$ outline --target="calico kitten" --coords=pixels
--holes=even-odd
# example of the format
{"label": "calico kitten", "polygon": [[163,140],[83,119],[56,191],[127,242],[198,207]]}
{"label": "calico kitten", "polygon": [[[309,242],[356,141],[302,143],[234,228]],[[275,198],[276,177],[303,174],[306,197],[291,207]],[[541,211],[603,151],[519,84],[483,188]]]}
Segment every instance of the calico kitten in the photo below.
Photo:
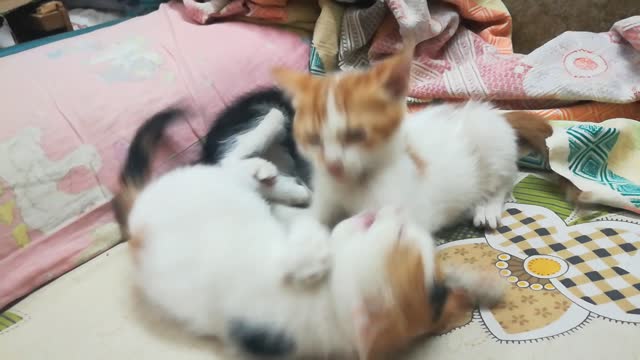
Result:
{"label": "calico kitten", "polygon": [[276,167],[264,159],[254,158],[222,161],[216,165],[197,165],[176,169],[156,179],[149,179],[150,160],[164,130],[175,117],[176,112],[164,112],[151,119],[134,137],[121,177],[121,192],[115,201],[122,230],[128,235],[134,262],[136,284],[149,302],[196,334],[219,337],[229,350],[250,358],[350,357],[357,354],[362,359],[379,358],[403,348],[419,335],[437,333],[476,303],[489,304],[498,300],[502,291],[497,278],[472,272],[449,272],[436,265],[433,239],[419,227],[411,223],[403,212],[391,207],[359,215],[343,221],[329,234],[325,227],[303,213],[292,219],[290,228],[277,220],[265,197],[288,203],[291,196],[308,196],[306,188],[279,175]]}
{"label": "calico kitten", "polygon": [[[278,109],[290,104],[284,100],[281,92],[271,89],[257,91],[241,98],[219,116],[204,139],[201,155],[195,164],[213,165],[236,162],[243,159],[256,158],[273,159],[280,167],[300,176],[292,176],[278,171],[278,186],[282,185],[277,194],[266,194],[266,200],[273,202],[296,207],[305,207],[309,204],[310,192],[308,187],[301,182],[300,177],[305,178],[306,160],[298,160],[300,165],[296,166],[296,158],[300,158],[297,151],[292,143],[290,126],[291,112],[287,117]],[[168,109],[156,114],[139,128],[131,143],[120,178],[123,190],[118,193],[112,203],[117,221],[121,224],[126,224],[126,218],[136,194],[134,190],[142,187],[150,175],[151,155],[162,139],[165,131],[172,123],[184,117],[185,113],[178,109]],[[127,233],[123,230],[123,236],[127,238]]]}
{"label": "calico kitten", "polygon": [[406,51],[375,65],[369,70],[344,72],[321,77],[282,69],[275,71],[276,80],[291,94],[296,113],[293,126],[294,136],[301,151],[313,164],[313,197],[311,209],[323,223],[332,224],[344,217],[366,209],[392,204],[406,208],[427,231],[435,231],[454,221],[467,212],[471,212],[476,226],[484,225],[494,228],[498,225],[505,199],[511,188],[517,172],[518,139],[546,152],[545,138],[551,135],[551,127],[545,120],[526,113],[518,112],[503,115],[486,103],[470,102],[463,105],[449,105],[433,106],[412,115],[407,115],[405,101],[408,90],[412,54]]}
{"label": "calico kitten", "polygon": [[[275,164],[281,173],[279,177],[286,178],[287,182],[295,181],[307,187],[310,181],[310,165],[300,154],[293,141],[292,122],[294,113],[290,100],[281,90],[272,87],[255,90],[240,97],[216,117],[202,142],[202,152],[196,163],[213,165],[227,161],[232,161],[254,157],[260,157]],[[141,172],[148,170],[148,149],[155,148],[160,140],[165,128],[185,114],[177,109],[168,109],[157,114],[138,129],[139,136],[145,136],[145,146],[131,146],[123,172],[130,175],[128,179],[120,179],[121,183],[143,180],[149,175]],[[126,198],[130,195],[124,192],[117,195],[124,198],[114,202],[116,216],[127,213],[128,209],[119,207],[131,204]],[[305,197],[292,198],[296,203],[289,201],[287,205],[304,207],[308,205]],[[119,223],[124,223],[124,219],[118,218]]]}

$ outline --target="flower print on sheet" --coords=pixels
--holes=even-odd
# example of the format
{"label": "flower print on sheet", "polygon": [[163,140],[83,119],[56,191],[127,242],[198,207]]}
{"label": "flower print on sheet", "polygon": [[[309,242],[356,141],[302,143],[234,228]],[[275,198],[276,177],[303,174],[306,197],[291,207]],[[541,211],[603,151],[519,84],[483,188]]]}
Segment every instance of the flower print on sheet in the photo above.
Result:
{"label": "flower print on sheet", "polygon": [[46,53],[47,57],[52,60],[56,60],[72,54],[88,52],[94,52],[98,51],[102,48],[102,44],[98,41],[94,39],[77,39],[77,41],[71,42],[63,42],[60,47],[56,47]]}
{"label": "flower print on sheet", "polygon": [[491,309],[476,310],[474,316],[468,314],[465,321],[456,327],[472,322],[479,322],[493,338],[500,342],[528,342],[551,338],[576,331],[588,325],[595,316],[631,326],[640,324],[640,232],[640,223],[629,214],[608,214],[601,209],[586,212],[576,211],[565,201],[555,184],[528,174],[519,182],[514,191],[515,204],[508,203],[502,219],[502,226],[495,231],[464,239],[458,237],[438,246],[438,259],[447,266],[461,266],[498,273],[508,287],[502,303]]}
{"label": "flower print on sheet", "polygon": [[640,73],[636,70],[640,60],[640,52],[625,41],[617,41],[609,35],[614,32],[606,33],[566,32],[524,57],[522,61],[532,67],[524,78],[524,87],[526,95],[533,97],[560,97],[567,100],[587,100],[608,101],[616,103],[639,101],[639,93],[634,89],[635,85],[640,83]]}
{"label": "flower print on sheet", "polygon": [[[28,127],[20,130],[14,137],[6,139],[0,141],[0,179],[13,191],[16,206],[19,210],[22,218],[24,232],[36,230],[46,234],[52,232],[60,225],[99,203],[104,202],[111,196],[109,191],[101,186],[96,186],[76,192],[61,191],[61,184],[71,171],[77,168],[82,167],[92,172],[97,172],[102,167],[102,161],[97,151],[92,145],[82,144],[59,160],[50,159],[41,145],[42,129],[33,127]],[[25,246],[18,240],[25,237],[13,235],[20,246]],[[6,223],[13,215],[9,217],[6,213],[3,217]]]}
{"label": "flower print on sheet", "polygon": [[172,71],[168,70],[165,66],[166,60],[163,53],[154,48],[145,37],[137,36],[119,41],[105,48],[91,57],[90,64],[99,68],[98,73],[106,82],[134,82],[147,80],[155,77],[159,75],[164,77],[165,80],[172,81],[175,77]]}

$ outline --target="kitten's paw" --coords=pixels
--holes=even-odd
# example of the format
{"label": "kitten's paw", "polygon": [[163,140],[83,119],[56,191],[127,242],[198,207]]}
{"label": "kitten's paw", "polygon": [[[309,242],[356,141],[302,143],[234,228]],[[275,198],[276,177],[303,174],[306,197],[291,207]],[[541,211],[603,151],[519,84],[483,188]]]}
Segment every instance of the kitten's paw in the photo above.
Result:
{"label": "kitten's paw", "polygon": [[264,197],[273,202],[279,203],[295,207],[304,207],[308,206],[311,200],[311,192],[305,185],[298,183],[296,178],[284,175],[278,175],[271,184],[262,188],[261,191]]}
{"label": "kitten's paw", "polygon": [[272,163],[263,159],[254,158],[256,159],[250,159],[254,162],[252,163],[253,169],[253,174],[254,178],[262,184],[269,186],[274,184],[279,173],[277,167]]}
{"label": "kitten's paw", "polygon": [[300,207],[305,207],[309,206],[312,197],[312,193],[310,189],[300,181],[296,178],[285,176],[280,176],[278,180],[287,186],[283,189],[284,191],[283,202],[291,206]]}
{"label": "kitten's paw", "polygon": [[445,270],[445,283],[451,288],[463,289],[477,305],[484,307],[490,307],[496,305],[503,299],[505,292],[505,282],[496,274],[492,272],[482,271],[469,267],[460,267],[462,268],[450,269]]}
{"label": "kitten's paw", "polygon": [[324,280],[328,275],[330,271],[332,263],[332,258],[329,246],[329,231],[314,219],[306,217],[296,219],[290,230],[290,242],[291,250],[289,263],[285,272],[285,283],[301,288],[309,288],[315,286]]}
{"label": "kitten's paw", "polygon": [[500,225],[503,209],[503,202],[490,202],[486,204],[478,205],[475,209],[473,222],[475,227],[487,227],[491,229],[496,229]]}
{"label": "kitten's paw", "polygon": [[297,288],[308,289],[316,286],[327,278],[330,272],[331,264],[331,255],[327,252],[321,254],[317,254],[312,258],[300,259],[300,262],[292,267],[285,275],[285,283]]}
{"label": "kitten's paw", "polygon": [[311,191],[305,186],[300,185],[295,188],[290,192],[290,196],[288,204],[295,207],[308,207],[311,201],[312,195]]}

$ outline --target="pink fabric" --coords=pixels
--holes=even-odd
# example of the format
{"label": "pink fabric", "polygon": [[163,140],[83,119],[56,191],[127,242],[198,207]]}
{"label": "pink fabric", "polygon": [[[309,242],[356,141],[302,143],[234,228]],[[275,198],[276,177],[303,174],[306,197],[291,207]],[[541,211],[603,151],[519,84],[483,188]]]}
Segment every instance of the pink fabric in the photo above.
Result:
{"label": "pink fabric", "polygon": [[[442,2],[420,2],[404,0],[385,0],[365,9],[347,9],[342,19],[339,50],[340,68],[345,69],[358,67],[396,52],[408,42],[417,42],[410,95],[416,101],[427,102],[432,99],[485,99],[500,101],[501,107],[552,108],[587,100],[616,104],[630,104],[640,101],[640,15],[617,21],[607,33],[565,32],[527,55],[513,54],[510,37],[511,17],[501,1],[446,0]],[[610,108],[624,109],[616,105],[604,105],[602,111],[610,113]]]}
{"label": "pink fabric", "polygon": [[217,18],[224,18],[236,16],[245,16],[251,18],[266,20],[276,23],[282,23],[286,22],[288,13],[286,8],[288,0],[265,0],[259,1],[237,0],[212,0],[204,2],[193,0],[183,0],[188,16],[198,23],[204,24]]}
{"label": "pink fabric", "polygon": [[108,202],[116,189],[117,175],[132,135],[139,125],[152,114],[173,104],[189,110],[187,119],[172,129],[169,144],[160,156],[159,163],[166,167],[192,159],[198,148],[195,144],[218,112],[237,96],[258,86],[271,84],[270,73],[273,66],[285,66],[304,70],[309,56],[308,45],[297,36],[283,31],[242,23],[225,23],[206,26],[194,25],[183,18],[181,4],[162,5],[159,11],[100,31],[50,44],[16,55],[0,59],[0,93],[3,97],[0,120],[0,307],[5,305],[94,256],[118,239]]}

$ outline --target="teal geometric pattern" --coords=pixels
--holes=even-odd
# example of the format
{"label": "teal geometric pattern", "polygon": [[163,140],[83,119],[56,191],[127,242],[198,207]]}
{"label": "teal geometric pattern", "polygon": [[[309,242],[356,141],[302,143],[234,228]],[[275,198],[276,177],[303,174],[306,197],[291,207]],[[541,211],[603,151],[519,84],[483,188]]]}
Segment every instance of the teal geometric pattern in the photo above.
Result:
{"label": "teal geometric pattern", "polygon": [[609,154],[618,140],[619,134],[619,130],[615,128],[607,128],[591,124],[573,126],[567,129],[567,134],[569,137],[569,169],[577,176],[605,185],[628,199],[635,207],[640,208],[640,186],[612,172],[608,167]]}
{"label": "teal geometric pattern", "polygon": [[546,156],[543,155],[536,152],[532,152],[522,157],[518,161],[519,166],[535,170],[544,171],[551,170],[550,166],[547,160]]}
{"label": "teal geometric pattern", "polygon": [[326,72],[324,66],[320,57],[314,45],[311,45],[311,48],[309,62],[309,70],[312,74],[317,75],[325,75]]}

